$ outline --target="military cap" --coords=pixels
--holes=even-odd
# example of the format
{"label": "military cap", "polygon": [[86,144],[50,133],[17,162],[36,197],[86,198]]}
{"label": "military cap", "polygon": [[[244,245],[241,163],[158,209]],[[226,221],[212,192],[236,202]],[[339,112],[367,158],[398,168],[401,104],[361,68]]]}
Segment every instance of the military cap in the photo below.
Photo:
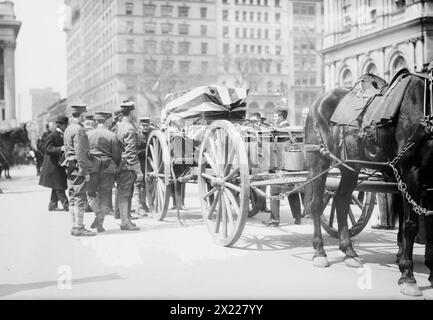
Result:
{"label": "military cap", "polygon": [[112,117],[112,114],[107,112],[95,112],[95,116],[94,119],[97,120],[107,120]]}
{"label": "military cap", "polygon": [[86,115],[85,119],[88,120],[94,120],[94,115]]}
{"label": "military cap", "polygon": [[121,106],[122,111],[125,110],[133,110],[135,109],[135,105],[134,102],[126,100],[121,104],[120,108]]}
{"label": "military cap", "polygon": [[69,122],[69,121],[68,117],[64,116],[58,116],[56,120],[56,123],[59,124],[68,124]]}
{"label": "military cap", "polygon": [[139,120],[141,123],[149,123],[151,118],[149,117],[140,117]]}
{"label": "military cap", "polygon": [[69,107],[71,108],[73,112],[78,112],[82,113],[87,111],[86,109],[87,105],[85,104],[74,104]]}

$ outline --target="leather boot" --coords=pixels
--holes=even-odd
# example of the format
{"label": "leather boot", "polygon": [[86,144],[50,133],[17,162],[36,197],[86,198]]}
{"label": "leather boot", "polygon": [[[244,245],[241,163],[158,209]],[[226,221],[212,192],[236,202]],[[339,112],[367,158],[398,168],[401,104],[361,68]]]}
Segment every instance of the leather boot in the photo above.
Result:
{"label": "leather boot", "polygon": [[91,236],[95,236],[96,234],[97,233],[88,230],[83,227],[84,228],[73,228],[72,232],[70,233],[74,236],[78,237]]}
{"label": "leather boot", "polygon": [[140,230],[140,228],[133,223],[131,222],[126,223],[128,224],[122,225],[120,226],[121,230],[128,231],[133,231]]}
{"label": "leather boot", "polygon": [[139,230],[139,228],[134,224],[130,222],[128,215],[129,207],[128,202],[123,203],[119,202],[119,208],[121,220],[121,230],[126,230],[130,231],[135,230]]}

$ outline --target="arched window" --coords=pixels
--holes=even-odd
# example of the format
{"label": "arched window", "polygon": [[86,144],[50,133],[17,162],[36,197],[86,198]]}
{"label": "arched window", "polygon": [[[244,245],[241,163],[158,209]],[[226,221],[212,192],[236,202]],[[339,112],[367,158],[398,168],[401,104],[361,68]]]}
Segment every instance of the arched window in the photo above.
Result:
{"label": "arched window", "polygon": [[407,64],[405,59],[400,55],[399,56],[395,58],[392,64],[391,71],[391,77],[392,77],[400,70],[404,68],[407,68]]}
{"label": "arched window", "polygon": [[351,69],[345,68],[341,75],[340,85],[343,87],[352,87],[353,83],[353,79],[352,72],[349,70]]}
{"label": "arched window", "polygon": [[374,74],[374,75],[378,75],[378,71],[377,66],[373,63],[369,63],[365,69],[365,73]]}
{"label": "arched window", "polygon": [[251,102],[248,106],[248,112],[256,112],[258,111],[260,107],[258,103],[256,102]]}

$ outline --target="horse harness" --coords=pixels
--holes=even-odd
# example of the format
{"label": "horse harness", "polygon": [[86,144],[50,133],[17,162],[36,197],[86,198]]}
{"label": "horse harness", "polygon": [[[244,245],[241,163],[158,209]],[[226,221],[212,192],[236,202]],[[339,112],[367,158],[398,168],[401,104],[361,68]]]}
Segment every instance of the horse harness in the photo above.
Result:
{"label": "horse harness", "polygon": [[[433,210],[429,210],[423,207],[414,200],[407,190],[407,185],[403,180],[397,168],[397,165],[408,151],[418,145],[423,141],[428,140],[433,140],[433,69],[429,69],[427,74],[408,72],[408,75],[413,75],[424,79],[424,96],[423,107],[424,117],[420,120],[418,125],[405,146],[398,154],[395,158],[388,162],[385,162],[381,165],[389,166],[392,170],[397,182],[398,189],[406,199],[412,206],[414,211],[419,215],[433,215]],[[349,128],[350,122],[342,130],[339,138],[342,149],[341,154],[341,159],[330,152],[327,146],[319,128],[317,128],[320,135],[321,142],[321,146],[308,145],[306,151],[311,152],[318,151],[323,155],[353,171],[355,170],[346,164],[347,158],[347,147],[345,142],[346,130]],[[373,122],[365,128],[359,130],[357,136],[362,139],[364,145],[371,145],[377,143],[377,128],[389,125],[393,122],[388,120],[387,122],[380,124]],[[361,121],[366,109],[377,96],[383,96],[388,87],[386,86],[376,94],[369,98],[363,111],[356,120]],[[391,86],[393,81],[398,77],[394,77],[390,85]],[[374,162],[376,165],[381,163]],[[425,191],[432,191],[430,190],[422,190]]]}

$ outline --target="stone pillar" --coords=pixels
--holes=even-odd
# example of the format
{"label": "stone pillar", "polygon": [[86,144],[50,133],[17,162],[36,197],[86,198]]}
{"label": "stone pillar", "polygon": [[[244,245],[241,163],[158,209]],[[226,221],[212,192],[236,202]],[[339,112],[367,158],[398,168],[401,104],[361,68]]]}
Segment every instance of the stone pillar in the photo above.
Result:
{"label": "stone pillar", "polygon": [[415,46],[416,67],[416,71],[421,72],[423,67],[424,62],[423,45],[423,40],[422,38],[418,38],[416,41]]}
{"label": "stone pillar", "polygon": [[325,65],[325,71],[324,69],[325,75],[325,91],[329,91],[331,88],[331,81],[332,83],[330,72],[330,65],[328,64]]}
{"label": "stone pillar", "polygon": [[16,115],[15,92],[15,53],[16,43],[8,41],[3,43],[4,57],[4,81],[5,89],[4,87],[5,101],[5,115],[7,120],[9,120],[12,126],[16,125]]}

